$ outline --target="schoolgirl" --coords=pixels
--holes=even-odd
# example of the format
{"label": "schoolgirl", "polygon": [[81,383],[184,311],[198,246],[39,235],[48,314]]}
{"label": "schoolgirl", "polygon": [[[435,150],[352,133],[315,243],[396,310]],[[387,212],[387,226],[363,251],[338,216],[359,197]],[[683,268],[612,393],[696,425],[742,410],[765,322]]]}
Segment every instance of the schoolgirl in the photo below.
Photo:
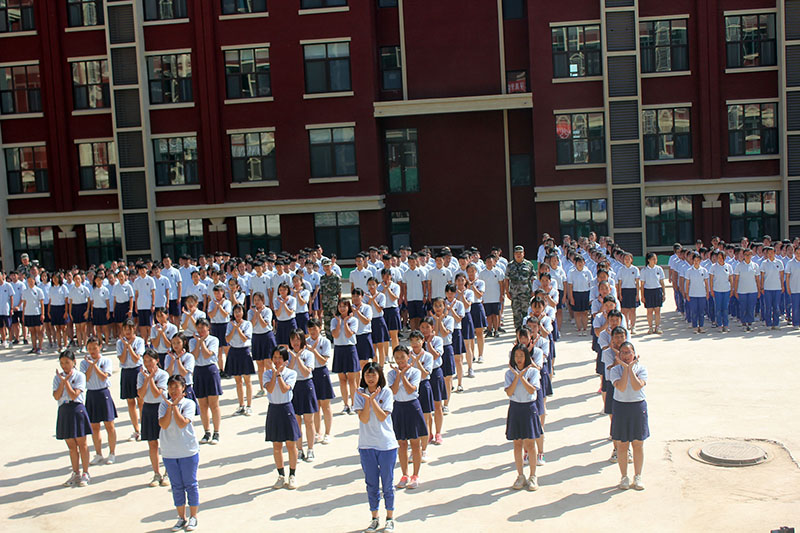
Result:
{"label": "schoolgirl", "polygon": [[709,295],[708,271],[700,265],[701,261],[701,256],[697,253],[693,253],[692,258],[692,267],[687,270],[685,274],[685,286],[684,291],[686,295],[686,300],[691,310],[692,324],[696,333],[705,333],[703,328],[706,308],[706,300]]}
{"label": "schoolgirl", "polygon": [[305,268],[302,273],[303,279],[306,286],[310,285],[310,303],[309,316],[314,318],[321,319],[322,315],[322,310],[320,292],[320,273],[315,270],[316,262],[309,258],[305,262]]}
{"label": "schoolgirl", "polygon": [[[410,354],[408,348],[402,345],[395,348],[393,355],[396,365],[392,367],[386,378],[395,400],[394,409],[391,414],[394,432],[399,446],[399,458],[402,474],[396,488],[416,489],[419,485],[419,474],[421,463],[421,441],[427,439],[429,433],[419,400],[419,385],[421,381],[421,372],[416,366],[418,360]],[[409,445],[413,462],[413,474],[409,477],[408,473]]]}
{"label": "schoolgirl", "polygon": [[[80,364],[80,370],[86,377],[86,408],[91,425],[95,456],[90,463],[94,465],[115,463],[116,433],[114,421],[117,417],[117,412],[110,391],[110,378],[112,374],[112,362],[110,358],[101,356],[100,341],[96,336],[90,335],[87,339],[87,354],[85,358]],[[104,459],[102,452],[101,422],[104,424],[108,435],[109,455]]]}
{"label": "schoolgirl", "polygon": [[307,324],[309,315],[310,292],[305,286],[303,276],[299,274],[295,274],[292,278],[292,284],[291,293],[296,301],[296,311],[295,316],[297,327],[307,333]]}
{"label": "schoolgirl", "polygon": [[110,291],[104,284],[104,276],[96,275],[93,280],[94,286],[91,293],[90,302],[90,314],[95,335],[100,343],[100,350],[102,351],[104,344],[111,344],[111,340],[108,331],[108,326],[110,319],[109,304],[110,306]]}
{"label": "schoolgirl", "polygon": [[338,374],[340,389],[344,405],[342,414],[355,414],[351,407],[358,384],[358,376],[359,362],[356,347],[356,340],[357,320],[353,313],[351,301],[345,298],[339,298],[336,315],[331,321],[330,327],[333,336],[334,348],[333,372]]}
{"label": "schoolgirl", "polygon": [[194,295],[189,295],[183,299],[183,310],[180,322],[180,329],[190,338],[195,337],[197,333],[196,322],[202,318],[206,318],[206,313],[198,309],[198,298]]}
{"label": "schoolgirl", "polygon": [[362,369],[360,387],[357,391],[355,405],[359,418],[359,432],[358,447],[361,465],[365,476],[367,495],[371,513],[371,522],[364,532],[373,533],[379,530],[378,515],[381,490],[382,491],[386,512],[386,521],[383,531],[394,532],[394,495],[393,473],[397,457],[398,446],[391,416],[394,408],[394,396],[388,387],[381,366],[371,361]]}
{"label": "schoolgirl", "polygon": [[566,289],[566,274],[564,270],[561,266],[559,256],[553,252],[545,258],[546,262],[551,266],[550,275],[557,284],[556,284],[559,294],[556,317],[557,321],[557,328],[561,331],[563,310],[566,300],[565,301]]}
{"label": "schoolgirl", "polygon": [[[546,404],[547,396],[545,390],[545,385],[552,390],[550,377],[545,370],[549,355],[543,350],[548,348],[548,342],[541,334],[539,318],[529,317],[526,322],[517,332],[517,342],[526,346],[531,357],[532,366],[539,371],[539,382],[534,384],[537,388],[535,401],[536,412],[538,413],[542,434],[534,440],[536,451],[536,460],[537,466],[543,466],[546,462],[544,456],[544,428],[546,416]],[[528,460],[528,454],[526,450],[523,457]]]}
{"label": "schoolgirl", "polygon": [[591,272],[586,268],[584,258],[580,255],[576,255],[574,261],[574,268],[568,272],[566,283],[568,300],[574,315],[579,336],[586,336],[587,314],[589,310],[589,292],[593,276]]}
{"label": "schoolgirl", "polygon": [[714,293],[714,321],[722,332],[729,332],[729,315],[730,297],[732,293],[732,289],[733,267],[725,261],[725,255],[721,252],[711,252],[712,264],[709,271],[709,285]]}
{"label": "schoolgirl", "polygon": [[279,283],[273,304],[274,312],[277,323],[276,328],[276,341],[278,345],[288,345],[290,332],[297,328],[296,317],[297,299],[290,295],[291,289],[287,283]]}
{"label": "schoolgirl", "polygon": [[[445,355],[444,340],[436,334],[438,323],[434,316],[427,316],[420,322],[420,330],[424,337],[423,347],[433,358],[432,371],[430,377],[432,393],[434,401],[433,427],[429,427],[429,442],[440,446],[443,441],[441,436],[443,428],[444,402],[448,398],[448,393],[442,367]],[[435,431],[430,431],[435,428]]]}
{"label": "schoolgirl", "polygon": [[165,368],[165,361],[166,355],[172,347],[171,340],[178,332],[177,326],[169,322],[168,310],[163,307],[156,307],[154,315],[155,321],[154,325],[150,329],[150,345],[159,356],[159,368]]}
{"label": "schoolgirl", "polygon": [[409,352],[410,364],[420,371],[420,382],[418,388],[418,398],[425,422],[428,436],[428,438],[421,438],[421,463],[427,463],[427,447],[433,435],[433,413],[435,409],[433,391],[430,380],[430,377],[433,372],[433,357],[424,347],[424,336],[420,330],[413,330],[409,336],[409,341],[410,347]]}
{"label": "schoolgirl", "polygon": [[[327,363],[332,353],[332,344],[325,336],[321,335],[321,321],[315,318],[308,321],[309,336],[306,340],[306,347],[314,356],[314,364],[312,374],[312,378],[319,408],[314,414],[315,443],[329,444],[330,440],[330,434],[332,423],[332,415],[330,402],[335,396],[331,381]],[[324,436],[321,431],[322,418],[324,418],[325,429]]]}
{"label": "schoolgirl", "polygon": [[[314,354],[307,347],[305,332],[298,327],[290,335],[290,344],[289,348],[290,360],[287,366],[296,372],[297,376],[293,392],[292,403],[297,420],[300,435],[297,441],[298,458],[312,463],[315,458],[313,449],[315,441],[314,416],[319,410],[318,402],[313,380]],[[308,452],[304,454],[302,444],[302,428],[304,422],[306,430],[306,436]]]}
{"label": "schoolgirl", "polygon": [[44,311],[43,316],[43,336],[46,336],[48,341],[48,348],[53,350],[54,346],[53,339],[54,337],[52,324],[49,317],[48,311],[50,299],[49,292],[52,285],[50,280],[50,276],[48,272],[44,270],[41,270],[37,283],[37,285],[42,291],[44,295],[43,306]]}
{"label": "schoolgirl", "polygon": [[787,292],[790,298],[792,326],[796,328],[800,329],[800,244],[794,248],[794,257],[788,263],[785,268],[786,282],[786,286]]}
{"label": "schoolgirl", "polygon": [[121,368],[120,389],[121,398],[127,402],[129,415],[133,428],[133,432],[129,440],[140,440],[139,424],[137,408],[138,394],[137,380],[142,364],[141,358],[145,350],[145,341],[140,337],[136,336],[136,329],[135,322],[131,319],[127,319],[122,325],[121,337],[117,340],[116,349]]}
{"label": "schoolgirl", "polygon": [[477,355],[475,363],[483,363],[483,355],[485,344],[484,330],[487,326],[487,320],[485,310],[483,304],[483,297],[485,290],[485,281],[478,277],[478,266],[471,262],[467,267],[467,282],[466,287],[473,292],[474,300],[470,308],[470,312],[475,332],[475,343],[477,346]]}
{"label": "schoolgirl", "polygon": [[378,353],[378,362],[382,367],[385,363],[387,358],[390,338],[388,328],[385,319],[384,307],[386,304],[386,295],[378,291],[378,280],[374,277],[370,277],[367,283],[368,291],[363,298],[366,304],[370,306],[372,315],[371,326],[371,340]]}
{"label": "schoolgirl", "polygon": [[132,286],[127,281],[127,274],[121,269],[116,276],[116,282],[111,288],[111,299],[114,305],[114,314],[115,334],[118,338],[121,334],[122,324],[132,316],[134,293]]}
{"label": "schoolgirl", "polygon": [[[462,385],[463,371],[463,355],[465,351],[465,345],[463,337],[462,320],[466,314],[464,304],[456,299],[457,288],[454,284],[448,283],[445,288],[445,297],[442,301],[444,306],[444,313],[453,319],[453,327],[451,331],[453,358],[453,365],[447,368],[449,357],[445,359],[443,369],[446,381],[449,372],[452,372],[448,386],[448,391],[453,390],[452,385],[452,375],[456,375],[457,379],[457,386],[454,391],[460,393],[464,390]],[[445,403],[445,407],[449,406],[450,393],[448,392],[448,399]],[[446,415],[450,410],[445,410]]]}
{"label": "schoolgirl", "polygon": [[164,363],[164,369],[170,376],[179,375],[184,379],[184,396],[195,403],[199,412],[199,404],[193,388],[193,379],[195,367],[195,359],[193,355],[189,350],[189,339],[182,333],[178,333],[170,339],[171,349],[166,355]]}
{"label": "schoolgirl", "polygon": [[622,312],[625,316],[627,321],[630,326],[631,334],[635,334],[636,309],[640,304],[640,272],[638,268],[632,264],[633,260],[633,255],[627,251],[620,254],[622,257],[622,264],[617,271],[617,277],[620,285],[620,291]]}
{"label": "schoolgirl", "polygon": [[[0,270],[0,348],[9,348],[9,343],[12,311],[13,309],[14,291],[13,286],[5,281],[5,274]],[[48,304],[48,311],[50,306]]]}
{"label": "schoolgirl", "polygon": [[23,324],[29,330],[31,339],[31,353],[39,355],[42,353],[42,346],[43,336],[42,327],[44,320],[45,307],[43,302],[45,297],[43,290],[36,286],[36,280],[32,275],[28,275],[27,282],[27,286],[22,292],[22,304],[21,309],[23,317]]}
{"label": "schoolgirl", "polygon": [[[265,440],[273,442],[273,454],[278,474],[278,478],[273,486],[274,489],[285,488],[292,490],[297,488],[295,476],[297,463],[297,455],[296,442],[300,437],[300,431],[292,404],[293,392],[297,377],[297,373],[286,366],[291,354],[285,345],[280,345],[272,352],[272,368],[265,371],[263,378],[266,387],[269,404],[266,418],[265,431]],[[283,447],[285,443],[288,452],[290,470],[287,482],[284,468]]]}
{"label": "schoolgirl", "polygon": [[[464,344],[464,351],[468,368],[467,377],[474,378],[473,363],[475,360],[474,354],[475,350],[475,328],[471,311],[472,306],[475,300],[475,295],[473,291],[467,287],[467,276],[464,272],[455,275],[456,299],[464,306],[464,315],[461,320],[461,327],[462,341]],[[457,358],[456,362],[457,372],[463,376],[463,366]],[[460,384],[461,378],[458,379]]]}
{"label": "schoolgirl", "polygon": [[[160,402],[158,410],[158,422],[160,427],[159,442],[162,456],[167,473],[172,485],[173,503],[178,514],[178,520],[171,531],[193,531],[198,525],[197,516],[199,508],[199,497],[197,475],[199,460],[199,447],[192,424],[196,411],[196,404],[185,395],[186,384],[182,375],[172,375],[167,381],[168,395]],[[188,499],[190,514],[187,520],[185,507]]]}
{"label": "schoolgirl", "polygon": [[228,297],[232,305],[238,303],[244,305],[246,302],[246,293],[242,291],[242,287],[238,280],[242,278],[237,278],[231,277],[228,281]]}
{"label": "schoolgirl", "polygon": [[384,268],[381,272],[381,277],[382,281],[379,288],[381,292],[385,297],[385,303],[383,307],[384,318],[391,342],[392,350],[399,344],[399,332],[402,326],[399,309],[400,285],[393,281],[393,274],[391,268]]}
{"label": "schoolgirl", "polygon": [[357,319],[356,340],[356,349],[358,356],[360,366],[363,367],[366,362],[374,360],[375,355],[372,340],[372,310],[371,306],[363,302],[364,294],[363,290],[359,288],[352,289],[352,305],[354,317]]}
{"label": "schoolgirl", "polygon": [[784,266],[781,260],[775,257],[775,248],[768,246],[764,248],[765,257],[760,266],[760,277],[761,295],[763,300],[762,311],[763,319],[766,326],[773,330],[777,330],[780,324],[781,306],[781,301],[784,290]]}
{"label": "schoolgirl", "polygon": [[[233,306],[232,313],[232,320],[228,322],[225,334],[225,340],[230,345],[225,369],[225,373],[234,377],[239,405],[234,415],[252,416],[252,385],[250,376],[256,372],[251,354],[253,331],[253,324],[244,318],[244,307],[238,303]],[[244,402],[246,394],[246,407]]]}
{"label": "schoolgirl", "polygon": [[665,277],[663,269],[657,263],[658,258],[655,253],[649,252],[646,256],[646,265],[640,272],[641,284],[641,293],[640,300],[644,302],[647,314],[648,330],[648,334],[661,334],[663,333],[660,327],[661,317],[661,308],[665,300]]}
{"label": "schoolgirl", "polygon": [[620,489],[625,490],[632,487],[637,490],[643,490],[642,473],[644,459],[643,442],[650,434],[649,430],[646,398],[644,390],[648,377],[647,369],[638,362],[639,358],[635,353],[634,346],[628,341],[621,345],[616,365],[610,370],[609,376],[614,388],[611,432],[613,440],[617,441],[617,457],[626,457],[630,444],[633,449],[634,476],[632,485],[627,474],[627,461],[618,461],[621,474]]}
{"label": "schoolgirl", "polygon": [[167,389],[167,383],[169,376],[166,372],[158,367],[158,355],[153,349],[146,349],[143,356],[143,364],[137,377],[137,387],[139,398],[142,403],[142,424],[141,439],[148,442],[150,460],[154,475],[148,486],[152,487],[167,485],[166,471],[162,476],[159,469],[158,445],[160,428],[159,421],[159,406],[162,401]]}
{"label": "schoolgirl", "polygon": [[273,314],[271,308],[265,305],[265,294],[262,292],[255,292],[252,296],[253,307],[248,312],[247,317],[252,325],[252,358],[256,363],[259,382],[259,390],[254,397],[258,398],[263,397],[266,393],[262,378],[265,371],[271,363],[271,355],[274,349],[277,344],[275,338],[272,325],[273,321]]}
{"label": "schoolgirl", "polygon": [[232,303],[225,298],[225,291],[224,287],[218,285],[212,289],[213,297],[209,299],[208,310],[206,314],[211,324],[211,335],[217,338],[220,344],[219,367],[221,377],[226,377],[228,374],[226,370],[225,363],[229,345],[227,339],[226,341],[229,322],[231,318]]}
{"label": "schoolgirl", "polygon": [[[195,358],[195,368],[194,372],[195,392],[199,403],[201,419],[204,430],[204,435],[199,444],[218,444],[221,419],[219,403],[219,398],[222,394],[222,390],[218,366],[219,340],[210,334],[210,322],[205,317],[201,317],[195,323],[198,332],[189,340],[189,350]],[[210,431],[209,418],[209,409],[214,427],[213,436]],[[188,296],[186,303],[188,307],[193,296]]]}
{"label": "schoolgirl", "polygon": [[524,344],[517,344],[512,350],[508,369],[505,374],[504,389],[510,401],[506,423],[506,438],[514,442],[514,454],[517,476],[512,488],[516,490],[526,488],[530,491],[538,490],[538,483],[536,475],[536,461],[529,460],[529,476],[526,480],[523,471],[523,451],[527,452],[530,457],[535,453],[535,444],[534,440],[541,436],[542,430],[535,402],[537,391],[536,385],[539,381],[539,370],[533,366],[530,352]]}
{"label": "schoolgirl", "polygon": [[[86,440],[86,435],[92,433],[90,420],[84,405],[86,382],[86,376],[75,368],[75,357],[73,352],[68,349],[59,353],[59,362],[61,369],[56,371],[53,381],[53,398],[59,403],[56,430],[56,439],[66,441],[69,450],[72,472],[70,478],[62,485],[67,486],[85,486],[90,483],[89,468],[90,464],[88,446]],[[81,462],[83,467],[83,473],[79,473]]]}
{"label": "schoolgirl", "polygon": [[[449,414],[449,406],[450,393],[452,390],[452,378],[455,373],[454,338],[454,333],[456,326],[461,323],[455,320],[452,314],[452,310],[447,308],[446,300],[440,298],[435,298],[432,303],[435,326],[433,330],[435,335],[441,338],[442,342],[442,363],[441,367],[445,384],[445,393],[442,399],[443,404],[442,409],[443,416]],[[453,305],[459,303],[453,300]],[[457,315],[460,317],[464,315]]]}
{"label": "schoolgirl", "polygon": [[[610,379],[611,370],[616,365],[621,345],[628,340],[629,334],[626,329],[618,325],[620,321],[615,315],[609,319],[609,325],[607,332],[610,344],[604,348],[601,358],[603,369],[603,391],[604,407],[601,414],[609,415],[609,421],[613,424],[613,408],[614,386]],[[618,461],[617,448],[617,443],[612,440],[612,454],[608,462],[615,463]],[[633,463],[633,457],[629,450],[628,455],[628,462]]]}
{"label": "schoolgirl", "polygon": [[155,304],[155,292],[156,286],[155,281],[152,277],[148,275],[147,267],[144,263],[140,263],[135,267],[138,275],[132,282],[135,296],[135,306],[140,336],[144,338],[149,338]]}

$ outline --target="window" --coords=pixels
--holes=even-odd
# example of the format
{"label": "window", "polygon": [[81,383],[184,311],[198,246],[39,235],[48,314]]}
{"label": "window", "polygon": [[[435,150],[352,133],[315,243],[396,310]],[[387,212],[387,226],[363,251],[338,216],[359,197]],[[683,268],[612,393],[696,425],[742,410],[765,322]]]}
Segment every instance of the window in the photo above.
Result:
{"label": "window", "polygon": [[556,125],[557,165],[605,163],[605,144],[604,121],[603,113],[576,113],[556,115],[555,119]]}
{"label": "window", "polygon": [[104,60],[95,60],[75,62],[71,63],[73,84],[73,94],[74,110],[106,108],[110,107],[108,61]]}
{"label": "window", "polygon": [[729,156],[778,154],[777,110],[777,103],[768,103],[764,104],[744,104],[728,105]]}
{"label": "window", "polygon": [[100,224],[85,224],[87,265],[98,265],[108,263],[122,257],[121,230],[121,225],[118,223],[104,223]]}
{"label": "window", "polygon": [[309,129],[311,164],[311,177],[316,178],[345,176],[353,176],[357,174],[355,152],[354,127],[343,127],[339,128]]}
{"label": "window", "polygon": [[95,26],[104,24],[104,12],[102,0],[67,0],[68,27],[72,27]]}
{"label": "window", "polygon": [[766,191],[764,192],[730,193],[730,208],[731,242],[739,242],[743,237],[747,237],[754,241],[759,240],[765,235],[770,235],[775,240],[780,238],[780,226],[778,214],[778,193],[774,191]]}
{"label": "window", "polygon": [[666,108],[664,109],[647,109],[642,111],[642,129],[644,137],[644,160],[683,159],[690,159],[692,155],[692,144],[691,133],[690,108]]}
{"label": "window", "polygon": [[271,88],[269,54],[269,47],[231,50],[225,50],[226,92],[227,98],[232,99],[264,97],[271,96]]}
{"label": "window", "polygon": [[725,16],[726,49],[727,53],[727,68],[741,68],[777,65],[775,14],[752,14],[752,15]]}
{"label": "window", "polygon": [[189,102],[193,101],[192,84],[191,53],[151,56],[147,57],[150,104],[176,103]]}
{"label": "window", "polygon": [[330,212],[318,213],[314,214],[315,230],[315,239],[326,251],[336,255],[340,258],[353,258],[361,250],[360,239],[359,212],[354,211],[345,212]]}
{"label": "window", "polygon": [[511,186],[531,186],[531,176],[532,158],[530,154],[512,154],[510,157],[510,166]]}
{"label": "window", "polygon": [[639,33],[641,57],[641,70],[644,73],[680,71],[689,70],[688,40],[687,23],[686,19],[645,21],[639,23]]}
{"label": "window", "polygon": [[188,14],[186,4],[186,0],[144,0],[145,21],[158,20],[166,20],[188,18]]}
{"label": "window", "polygon": [[243,14],[267,12],[267,0],[222,0],[222,14]]}
{"label": "window", "polygon": [[590,25],[588,26],[567,26],[555,27],[551,29],[554,78],[562,78],[596,76],[602,75],[600,25]]}
{"label": "window", "polygon": [[332,92],[351,91],[349,42],[328,43],[304,45],[305,73],[305,90],[307,94]]}
{"label": "window", "polygon": [[419,191],[417,136],[417,128],[387,130],[385,134],[387,170],[389,186],[389,192],[415,192]]}
{"label": "window", "polygon": [[402,66],[399,46],[391,46],[389,47],[381,47],[379,51],[380,55],[380,66],[382,77],[382,90],[389,91],[402,90]]}
{"label": "window", "polygon": [[381,8],[398,7],[398,0],[378,0],[378,7]]}
{"label": "window", "polygon": [[503,19],[505,20],[520,19],[524,17],[524,0],[503,0],[502,4],[503,10]]}
{"label": "window", "polygon": [[78,143],[80,184],[81,190],[91,190],[116,189],[117,185],[116,178],[116,161],[115,146],[113,141],[100,141],[102,142]]}
{"label": "window", "polygon": [[37,146],[33,147],[5,148],[5,160],[9,194],[19,194],[48,192],[47,154],[45,146]]}
{"label": "window", "polygon": [[17,66],[0,67],[0,113],[5,114],[42,112],[40,71],[38,65],[21,65]]}
{"label": "window", "polygon": [[197,257],[202,254],[204,249],[203,238],[203,224],[202,219],[190,219],[188,220],[169,220],[160,222],[161,247],[162,255],[168,254],[174,258],[179,257],[183,254],[188,254],[193,257]]}
{"label": "window", "polygon": [[330,7],[334,7],[347,6],[348,4],[347,0],[301,0],[301,9],[309,9]]}
{"label": "window", "polygon": [[670,246],[677,242],[686,244],[694,242],[692,210],[692,196],[661,196],[659,197],[645,197],[645,213],[647,242],[648,246]]}
{"label": "window", "polygon": [[410,213],[407,211],[394,211],[390,213],[390,232],[392,249],[397,250],[402,246],[410,246]]}
{"label": "window", "polygon": [[189,137],[162,138],[153,140],[156,176],[156,185],[161,186],[198,184],[197,159],[197,140],[195,136]]}
{"label": "window", "polygon": [[529,92],[527,77],[527,70],[522,70],[520,71],[509,71],[506,73],[507,91],[508,94],[517,93],[524,93]]}
{"label": "window", "polygon": [[607,216],[607,204],[605,199],[594,199],[592,200],[572,200],[559,202],[560,226],[561,235],[569,235],[574,239],[583,236],[588,237],[589,233],[593,231],[599,235],[608,235]]}
{"label": "window", "polygon": [[31,260],[39,260],[40,266],[52,272],[55,268],[54,253],[54,237],[53,226],[41,227],[15,228],[11,229],[12,235],[12,240],[15,257],[18,258],[24,253],[28,254]]}
{"label": "window", "polygon": [[274,132],[252,132],[250,133],[239,133],[230,135],[232,166],[233,182],[263,181],[276,180],[275,145],[275,137]]}
{"label": "window", "polygon": [[35,30],[34,13],[34,0],[3,0],[0,4],[0,33],[27,31]]}
{"label": "window", "polygon": [[242,257],[248,254],[255,256],[259,248],[269,251],[278,251],[282,249],[281,238],[280,215],[259,215],[257,216],[240,216],[236,217],[236,222],[238,249],[238,255]]}

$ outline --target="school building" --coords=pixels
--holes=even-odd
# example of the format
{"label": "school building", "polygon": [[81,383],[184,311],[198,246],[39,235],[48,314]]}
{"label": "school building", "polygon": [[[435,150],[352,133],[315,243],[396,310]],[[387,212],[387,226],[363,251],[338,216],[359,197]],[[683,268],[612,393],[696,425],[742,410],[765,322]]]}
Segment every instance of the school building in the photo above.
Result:
{"label": "school building", "polygon": [[0,248],[6,269],[26,251],[49,267],[218,249],[244,254],[258,249],[296,249],[316,242],[345,259],[369,244],[411,245],[472,244],[482,247],[538,244],[539,235],[607,233],[637,255],[699,238],[792,237],[800,234],[800,0],[571,0],[567,3],[526,0],[3,0],[0,5]]}

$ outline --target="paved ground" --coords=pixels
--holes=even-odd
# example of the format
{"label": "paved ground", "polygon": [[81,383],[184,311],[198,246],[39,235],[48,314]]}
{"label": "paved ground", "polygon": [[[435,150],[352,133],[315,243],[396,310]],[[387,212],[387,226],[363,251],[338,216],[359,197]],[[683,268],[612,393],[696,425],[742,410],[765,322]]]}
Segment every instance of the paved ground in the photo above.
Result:
{"label": "paved ground", "polygon": [[[520,530],[535,522],[552,531],[601,531],[616,527],[639,531],[768,531],[783,525],[800,526],[800,469],[791,457],[800,458],[800,388],[796,386],[800,332],[786,328],[776,332],[760,329],[746,337],[737,327],[730,334],[693,335],[672,312],[667,312],[663,337],[637,335],[633,340],[651,376],[647,388],[652,437],[645,442],[645,492],[617,491],[618,467],[609,463],[608,419],[598,415],[601,405],[588,338],[574,336],[569,327],[558,346],[554,396],[550,401],[546,427],[547,465],[539,468],[540,491],[532,493],[509,490],[514,480],[512,446],[503,438],[507,401],[501,385],[511,338],[510,334],[488,343],[486,364],[479,366],[476,379],[466,380],[466,391],[453,399],[442,446],[430,448],[430,463],[423,465],[420,490],[399,493],[396,502],[398,531],[435,527],[457,528],[461,531]],[[169,489],[145,487],[151,476],[145,443],[121,442],[116,465],[92,467],[93,483],[85,488],[61,488],[69,472],[66,446],[54,438],[56,406],[50,394],[51,376],[58,363],[54,355],[32,357],[19,350],[0,351],[0,404],[5,405],[3,458],[0,462],[0,516],[4,531],[100,530],[113,523],[119,531],[163,531],[175,521]],[[255,400],[255,417],[230,417],[236,406],[233,381],[224,381],[222,443],[201,448],[201,530],[222,532],[279,526],[327,531],[360,531],[368,523],[368,508],[356,450],[358,418],[342,415],[334,416],[334,441],[328,446],[317,445],[317,462],[298,466],[298,491],[270,490],[276,476],[271,451],[262,438],[267,399]],[[755,467],[730,469],[708,466],[691,460],[686,452],[699,440],[714,437],[763,438],[773,460]],[[131,434],[127,414],[121,411],[118,427],[121,437]],[[118,376],[113,377],[113,394],[118,397]]]}

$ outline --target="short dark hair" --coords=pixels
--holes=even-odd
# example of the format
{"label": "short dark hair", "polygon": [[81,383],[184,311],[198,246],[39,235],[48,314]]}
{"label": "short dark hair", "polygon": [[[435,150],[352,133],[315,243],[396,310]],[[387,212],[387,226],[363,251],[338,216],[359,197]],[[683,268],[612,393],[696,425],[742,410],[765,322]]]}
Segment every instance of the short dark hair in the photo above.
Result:
{"label": "short dark hair", "polygon": [[277,352],[282,358],[284,362],[288,361],[289,359],[289,353],[287,348],[283,345],[278,345],[280,346],[275,347],[271,355],[271,358],[275,358],[274,357]]}
{"label": "short dark hair", "polygon": [[517,351],[521,351],[524,353],[525,359],[523,367],[529,366],[532,362],[530,353],[526,346],[520,343],[519,344],[515,344],[510,353],[509,363],[512,367],[516,367],[515,358],[515,354]]}
{"label": "short dark hair", "polygon": [[361,377],[359,386],[366,389],[367,385],[365,379],[365,375],[368,373],[377,373],[379,377],[378,382],[378,387],[383,388],[386,386],[386,380],[383,371],[382,367],[376,362],[367,362],[363,368],[361,373]]}
{"label": "short dark hair", "polygon": [[290,343],[293,338],[298,338],[300,341],[300,349],[304,348],[306,345],[306,336],[303,330],[299,328],[295,328],[290,332],[289,337]]}
{"label": "short dark hair", "polygon": [[185,389],[187,385],[184,376],[183,376],[179,374],[176,374],[169,377],[167,382],[167,386],[171,385],[173,383],[177,383],[179,384]]}

